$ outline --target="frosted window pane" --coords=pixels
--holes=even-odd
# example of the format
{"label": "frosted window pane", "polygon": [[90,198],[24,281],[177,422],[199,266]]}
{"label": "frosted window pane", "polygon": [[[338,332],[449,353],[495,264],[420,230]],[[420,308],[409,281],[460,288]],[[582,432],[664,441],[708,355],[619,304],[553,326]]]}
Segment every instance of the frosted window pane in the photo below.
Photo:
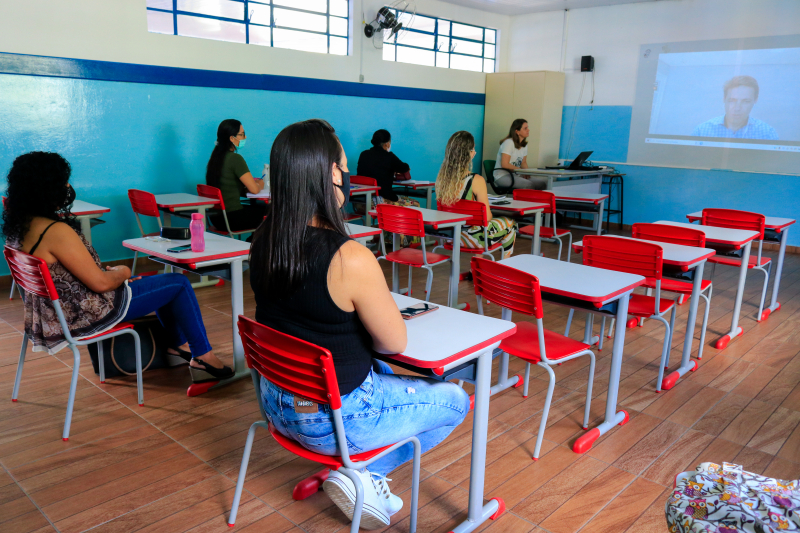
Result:
{"label": "frosted window pane", "polygon": [[450,61],[450,67],[455,69],[468,70],[482,72],[483,70],[483,61],[480,57],[459,56],[461,55],[452,54]]}
{"label": "frosted window pane", "polygon": [[244,4],[241,2],[235,2],[228,0],[178,0],[177,6],[179,11],[184,11],[234,19],[244,21]]}
{"label": "frosted window pane", "polygon": [[230,22],[206,18],[178,15],[178,31],[179,35],[242,43],[246,43],[245,28],[244,24]]}
{"label": "frosted window pane", "polygon": [[147,0],[147,7],[152,8],[163,9],[172,11],[173,7],[173,0]]}
{"label": "frosted window pane", "polygon": [[337,55],[347,55],[348,51],[348,43],[346,38],[334,37],[330,37],[330,53]]}
{"label": "frosted window pane", "polygon": [[485,47],[484,57],[493,59],[495,56],[495,47],[494,45],[486,44]]}
{"label": "frosted window pane", "polygon": [[249,43],[254,44],[265,46],[271,46],[271,30],[269,27],[250,25],[249,32]]}
{"label": "frosted window pane", "polygon": [[345,17],[349,16],[348,8],[348,4],[347,0],[330,0],[330,14],[333,15]]}
{"label": "frosted window pane", "polygon": [[270,7],[264,5],[249,3],[248,6],[248,10],[249,22],[253,24],[267,25],[271,25],[270,11]]}
{"label": "frosted window pane", "polygon": [[293,28],[321,32],[327,32],[327,21],[325,16],[277,8],[274,8],[273,15],[276,26]]}
{"label": "frosted window pane", "polygon": [[275,29],[273,37],[273,46],[277,48],[284,48],[321,53],[327,53],[327,36],[303,32],[280,29]]}
{"label": "frosted window pane", "polygon": [[413,20],[411,15],[407,13],[401,13],[398,18],[400,22],[402,22],[404,27],[409,27],[416,30],[434,33],[435,29],[436,19],[419,15],[414,16]]}
{"label": "frosted window pane", "polygon": [[452,25],[452,37],[460,37],[468,39],[478,40],[483,41],[483,28],[454,23]]}
{"label": "frosted window pane", "polygon": [[395,45],[389,45],[385,44],[383,47],[383,59],[390,61],[395,61]]}
{"label": "frosted window pane", "polygon": [[327,0],[273,0],[273,5],[279,5],[301,9],[308,11],[314,11],[322,13],[327,13]]}
{"label": "frosted window pane", "polygon": [[452,51],[457,53],[466,54],[476,55],[481,56],[483,55],[483,47],[482,43],[478,43],[453,39],[452,42],[453,46]]}
{"label": "frosted window pane", "polygon": [[484,72],[491,73],[495,71],[494,67],[495,61],[490,59],[485,59],[484,62]]}
{"label": "frosted window pane", "polygon": [[432,51],[403,47],[398,47],[397,52],[397,61],[429,66],[434,66],[435,62],[435,53]]}
{"label": "frosted window pane", "polygon": [[485,31],[486,35],[485,38],[486,42],[491,43],[495,43],[496,41],[496,31],[494,30],[486,29]]}
{"label": "frosted window pane", "polygon": [[441,37],[441,35],[438,39],[438,44],[437,44],[439,53],[440,52],[449,52],[450,50],[450,39],[446,37]]}
{"label": "frosted window pane", "polygon": [[439,20],[438,25],[438,31],[439,35],[448,36],[450,35],[450,22],[442,20]]}
{"label": "frosted window pane", "polygon": [[156,33],[161,33],[173,35],[174,33],[174,29],[173,14],[163,12],[148,10],[147,13],[148,27],[148,31]]}
{"label": "frosted window pane", "polygon": [[348,23],[347,19],[340,18],[334,17],[329,17],[330,31],[331,35],[336,35],[347,36],[348,32]]}
{"label": "frosted window pane", "polygon": [[397,43],[407,45],[420,47],[430,49],[434,49],[434,36],[410,31],[401,31],[397,37]]}
{"label": "frosted window pane", "polygon": [[449,68],[449,54],[445,53],[437,53],[436,56],[436,66],[438,67]]}

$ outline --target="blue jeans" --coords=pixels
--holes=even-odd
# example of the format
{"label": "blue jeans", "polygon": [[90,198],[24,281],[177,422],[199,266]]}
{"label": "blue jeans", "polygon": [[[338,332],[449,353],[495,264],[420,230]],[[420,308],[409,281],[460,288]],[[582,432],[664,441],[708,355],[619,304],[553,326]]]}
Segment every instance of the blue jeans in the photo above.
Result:
{"label": "blue jeans", "polygon": [[175,273],[149,276],[128,283],[133,295],[124,321],[142,317],[155,311],[159,320],[171,337],[170,347],[175,348],[189,342],[192,357],[198,357],[208,353],[212,349],[208,341],[200,309],[190,282],[186,276]]}
{"label": "blue jeans", "polygon": [[[418,436],[423,453],[439,444],[463,421],[471,408],[468,394],[456,384],[418,377],[394,375],[390,367],[381,361],[374,360],[372,369],[362,384],[352,392],[342,396],[342,412],[349,453],[355,454],[390,445],[412,436]],[[295,413],[292,394],[278,387],[262,377],[261,382],[262,402],[269,420],[280,433],[295,440],[309,450],[325,455],[339,455],[331,409],[326,405],[320,405],[318,414]],[[368,471],[385,476],[402,464],[413,459],[413,445],[409,443],[371,464]]]}

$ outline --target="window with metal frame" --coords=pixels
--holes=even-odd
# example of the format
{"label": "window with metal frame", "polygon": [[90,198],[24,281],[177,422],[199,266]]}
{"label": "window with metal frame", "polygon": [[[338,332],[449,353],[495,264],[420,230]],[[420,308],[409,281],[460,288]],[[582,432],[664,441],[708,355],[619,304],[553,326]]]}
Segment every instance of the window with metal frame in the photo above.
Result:
{"label": "window with metal frame", "polygon": [[148,30],[151,32],[218,40],[341,55],[348,55],[349,21],[349,0],[147,0]]}
{"label": "window with metal frame", "polygon": [[403,29],[397,34],[384,35],[383,52],[383,60],[482,72],[495,72],[496,64],[496,52],[497,30],[418,14],[413,17],[407,13],[399,14],[393,9],[399,21],[403,23]]}

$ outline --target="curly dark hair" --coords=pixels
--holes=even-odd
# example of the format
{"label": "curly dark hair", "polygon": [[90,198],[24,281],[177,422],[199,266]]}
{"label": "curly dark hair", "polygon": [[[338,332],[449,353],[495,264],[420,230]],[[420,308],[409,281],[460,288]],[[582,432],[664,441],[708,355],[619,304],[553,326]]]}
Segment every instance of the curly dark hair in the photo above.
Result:
{"label": "curly dark hair", "polygon": [[30,228],[31,220],[35,217],[64,221],[80,234],[80,225],[70,211],[73,197],[68,186],[71,170],[69,162],[57,153],[34,151],[20,156],[15,159],[8,174],[6,196],[4,200],[3,222],[2,231],[7,239],[23,240]]}

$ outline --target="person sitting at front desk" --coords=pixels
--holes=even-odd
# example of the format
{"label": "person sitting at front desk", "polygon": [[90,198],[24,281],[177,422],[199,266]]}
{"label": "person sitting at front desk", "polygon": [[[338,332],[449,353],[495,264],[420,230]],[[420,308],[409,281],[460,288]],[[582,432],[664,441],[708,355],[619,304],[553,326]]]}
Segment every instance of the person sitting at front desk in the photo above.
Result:
{"label": "person sitting at front desk", "polygon": [[526,119],[516,119],[512,123],[507,137],[501,140],[493,174],[494,185],[503,188],[544,190],[547,186],[547,179],[529,176],[524,176],[516,172],[519,169],[527,169],[527,137],[531,134]]}

